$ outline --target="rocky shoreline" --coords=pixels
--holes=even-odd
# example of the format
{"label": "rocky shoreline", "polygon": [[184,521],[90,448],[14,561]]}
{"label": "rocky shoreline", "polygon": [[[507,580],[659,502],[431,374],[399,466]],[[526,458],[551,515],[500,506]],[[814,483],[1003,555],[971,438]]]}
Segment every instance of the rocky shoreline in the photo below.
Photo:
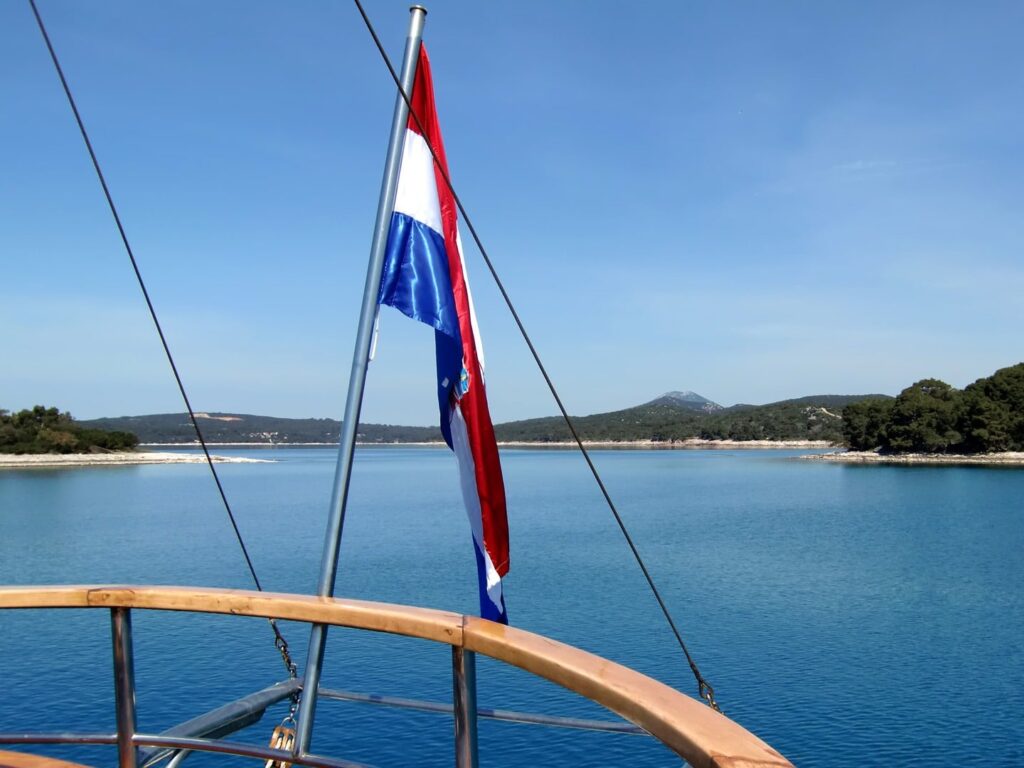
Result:
{"label": "rocky shoreline", "polygon": [[[586,448],[629,448],[659,450],[702,449],[822,449],[835,447],[834,442],[817,440],[710,440],[692,438],[681,441],[656,441],[652,440],[614,441],[582,440]],[[252,448],[337,447],[337,443],[272,443],[206,442],[209,447]],[[577,448],[575,441],[498,441],[498,447],[523,448]],[[442,441],[424,442],[369,442],[357,441],[357,446],[366,447],[446,447]],[[145,447],[179,447],[198,448],[199,443],[146,443]]]}
{"label": "rocky shoreline", "polygon": [[881,454],[876,451],[839,451],[831,453],[806,455],[797,457],[802,460],[857,464],[937,465],[975,465],[998,466],[1024,466],[1024,452],[1010,452],[970,455],[930,454],[915,453],[911,454]]}
{"label": "rocky shoreline", "polygon": [[[647,440],[625,441],[605,441],[583,440],[583,445],[588,448],[603,449],[624,448],[658,450],[770,449],[789,449],[793,450],[830,448],[835,446],[831,441],[798,440],[708,440],[695,438],[678,441],[659,441]],[[518,441],[505,441],[497,443],[501,447],[530,448],[576,448],[576,443],[572,441],[544,442]]]}
{"label": "rocky shoreline", "polygon": [[[112,452],[106,453],[71,454],[0,454],[0,469],[52,468],[106,466],[206,463],[206,458],[201,454],[170,452]],[[222,456],[210,456],[215,463],[273,463],[272,460]]]}
{"label": "rocky shoreline", "polygon": [[[14,469],[206,463],[202,453],[158,451],[76,454],[0,454],[0,469]],[[876,451],[859,452],[836,450],[829,453],[814,453],[795,457],[801,460],[849,464],[948,465],[1024,466],[1024,451],[973,455],[923,454],[881,454]],[[750,441],[689,439],[684,441],[667,442],[646,440],[636,441],[583,441],[585,447],[594,449],[679,450],[800,450],[834,448],[834,444],[826,441],[799,440],[779,441],[764,440]],[[510,441],[498,443],[503,448],[573,449],[577,445],[571,441],[547,442]],[[212,455],[214,463],[248,464],[253,463],[274,463],[273,459]],[[386,447],[421,446],[443,447],[444,443],[365,443],[365,447]],[[256,444],[234,444],[233,447],[282,447]]]}

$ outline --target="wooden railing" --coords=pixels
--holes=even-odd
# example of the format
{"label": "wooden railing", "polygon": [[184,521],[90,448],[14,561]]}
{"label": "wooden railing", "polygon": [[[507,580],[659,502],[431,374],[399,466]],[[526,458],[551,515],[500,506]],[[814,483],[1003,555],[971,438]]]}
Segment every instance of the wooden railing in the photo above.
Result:
{"label": "wooden railing", "polygon": [[[344,761],[307,754],[296,755],[227,742],[139,734],[135,732],[130,613],[131,609],[164,610],[271,618],[375,631],[418,638],[451,645],[455,667],[457,733],[462,717],[462,750],[475,750],[475,687],[466,690],[465,657],[477,653],[502,661],[562,686],[596,702],[642,728],[696,768],[748,768],[791,765],[779,753],[739,725],[696,700],[635,671],[582,650],[527,631],[445,611],[364,601],[248,591],[182,587],[94,586],[0,588],[0,608],[102,608],[111,609],[115,656],[115,688],[118,704],[118,734],[77,739],[78,743],[116,743],[122,768],[133,768],[136,748],[143,746],[228,752],[328,768],[346,765]],[[0,743],[38,743],[52,740],[0,734]],[[463,696],[472,700],[459,707],[459,664],[463,673]]]}

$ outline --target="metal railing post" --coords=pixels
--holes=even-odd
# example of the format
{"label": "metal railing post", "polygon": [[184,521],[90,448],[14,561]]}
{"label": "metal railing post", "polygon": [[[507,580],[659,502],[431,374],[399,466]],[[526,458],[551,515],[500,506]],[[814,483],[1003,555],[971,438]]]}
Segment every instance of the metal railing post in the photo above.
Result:
{"label": "metal railing post", "polygon": [[453,645],[452,651],[455,748],[456,768],[477,768],[478,762],[477,731],[477,697],[476,692],[475,653]]}
{"label": "metal railing post", "polygon": [[137,754],[133,741],[137,726],[135,703],[135,693],[131,614],[128,608],[111,608],[111,618],[117,735],[117,743],[120,768],[137,768]]}

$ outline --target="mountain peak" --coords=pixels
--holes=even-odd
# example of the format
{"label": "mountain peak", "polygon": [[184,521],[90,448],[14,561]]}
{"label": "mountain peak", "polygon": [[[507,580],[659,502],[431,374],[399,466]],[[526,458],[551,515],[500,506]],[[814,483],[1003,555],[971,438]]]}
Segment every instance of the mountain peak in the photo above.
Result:
{"label": "mountain peak", "polygon": [[663,394],[661,397],[688,402],[711,402],[706,398],[692,391],[671,391]]}
{"label": "mountain peak", "polygon": [[648,404],[657,405],[674,405],[707,412],[721,410],[722,406],[692,391],[670,391],[654,399]]}

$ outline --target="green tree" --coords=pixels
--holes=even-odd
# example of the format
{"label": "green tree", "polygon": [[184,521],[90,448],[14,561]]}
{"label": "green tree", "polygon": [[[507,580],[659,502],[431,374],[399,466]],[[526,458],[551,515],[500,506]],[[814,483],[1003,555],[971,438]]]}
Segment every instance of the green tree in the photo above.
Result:
{"label": "green tree", "polygon": [[110,431],[95,429],[83,429],[75,422],[70,413],[60,411],[56,408],[37,405],[31,409],[26,409],[13,414],[5,409],[0,409],[0,451],[17,454],[86,452],[97,449],[106,450],[123,450],[133,448],[138,444],[137,436],[128,432]]}
{"label": "green tree", "polygon": [[845,442],[851,450],[863,451],[889,447],[887,429],[892,415],[894,400],[875,398],[849,404],[842,410],[842,431]]}
{"label": "green tree", "polygon": [[940,453],[957,449],[963,438],[957,428],[962,420],[962,393],[946,383],[936,379],[924,379],[903,390],[893,403],[891,415],[887,429],[888,447],[896,452],[915,452]]}
{"label": "green tree", "polygon": [[966,449],[972,452],[982,452],[1024,450],[1024,363],[997,370],[991,377],[979,379],[964,389],[964,408],[961,430],[964,434]]}

